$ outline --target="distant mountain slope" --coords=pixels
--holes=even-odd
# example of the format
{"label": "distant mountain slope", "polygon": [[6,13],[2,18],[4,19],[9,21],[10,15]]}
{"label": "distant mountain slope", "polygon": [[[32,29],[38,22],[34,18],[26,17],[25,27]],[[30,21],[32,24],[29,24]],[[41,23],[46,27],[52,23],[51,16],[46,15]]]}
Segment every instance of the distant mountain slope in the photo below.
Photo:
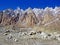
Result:
{"label": "distant mountain slope", "polygon": [[0,11],[0,24],[3,26],[7,26],[12,25],[12,27],[17,27],[21,28],[21,27],[25,28],[28,27],[35,27],[33,26],[43,27],[47,29],[56,30],[60,30],[60,7],[55,7],[54,9],[52,8],[46,7],[45,9],[41,9],[35,8],[33,9],[29,8],[25,10],[21,9],[18,7],[18,8],[14,10],[10,9],[5,9],[7,10]]}

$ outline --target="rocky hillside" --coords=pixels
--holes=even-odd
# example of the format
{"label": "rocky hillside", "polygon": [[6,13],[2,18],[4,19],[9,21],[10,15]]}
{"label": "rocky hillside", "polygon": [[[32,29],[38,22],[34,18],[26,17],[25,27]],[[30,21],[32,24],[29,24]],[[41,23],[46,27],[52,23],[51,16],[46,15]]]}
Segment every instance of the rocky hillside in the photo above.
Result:
{"label": "rocky hillside", "polygon": [[[40,9],[40,8],[33,8],[33,9],[29,8],[25,10],[19,8],[19,7],[16,9],[14,10],[13,9],[7,9],[2,11],[0,11],[0,26],[4,26],[5,27],[5,26],[12,26],[12,27],[22,28],[23,27],[23,28],[27,28],[27,27],[39,27],[40,29],[43,28],[47,30],[60,30],[60,7],[56,7],[54,9],[53,8],[47,7],[45,9]],[[40,28],[40,27],[42,27]]]}

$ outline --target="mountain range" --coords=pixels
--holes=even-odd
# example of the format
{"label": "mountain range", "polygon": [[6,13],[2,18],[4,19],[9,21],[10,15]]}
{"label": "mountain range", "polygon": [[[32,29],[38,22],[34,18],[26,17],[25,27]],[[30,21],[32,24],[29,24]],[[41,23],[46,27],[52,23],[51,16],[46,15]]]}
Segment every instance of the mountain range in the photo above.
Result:
{"label": "mountain range", "polygon": [[0,11],[0,26],[5,26],[3,27],[8,26],[10,26],[11,25],[12,27],[25,28],[33,27],[31,28],[35,27],[39,27],[40,30],[41,28],[42,27],[45,31],[45,29],[48,30],[60,30],[60,7],[55,7],[54,9],[50,7],[46,7],[45,9],[35,8],[33,8],[33,9],[29,7],[29,8],[25,10],[21,9],[18,7],[18,8],[14,10],[12,9],[7,9]]}

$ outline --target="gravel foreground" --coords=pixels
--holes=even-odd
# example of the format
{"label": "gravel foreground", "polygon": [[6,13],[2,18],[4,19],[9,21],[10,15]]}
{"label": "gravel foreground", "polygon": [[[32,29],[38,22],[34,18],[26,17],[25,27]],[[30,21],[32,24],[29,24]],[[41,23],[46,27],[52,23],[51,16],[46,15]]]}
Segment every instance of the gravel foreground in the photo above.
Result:
{"label": "gravel foreground", "polygon": [[51,40],[47,40],[35,39],[21,39],[17,42],[10,40],[5,40],[5,38],[1,37],[0,38],[0,45],[60,45],[60,42],[59,41]]}
{"label": "gravel foreground", "polygon": [[[22,28],[20,31],[17,31],[17,30],[11,30],[11,29],[10,30],[4,30],[3,28],[0,28],[0,45],[60,45],[60,40],[59,39],[60,39],[60,35],[57,35],[57,37],[56,37],[53,35],[52,37],[51,35],[48,35],[48,37],[47,37],[47,35],[46,35],[48,33],[36,32],[36,31],[32,31],[32,29],[29,29],[29,30],[28,29],[26,30],[26,29],[24,29],[24,32]],[[57,33],[55,32],[54,34]],[[28,31],[27,30],[28,30]],[[26,31],[27,31],[27,32]],[[49,37],[49,38],[48,38]],[[53,37],[53,38],[52,38]]]}

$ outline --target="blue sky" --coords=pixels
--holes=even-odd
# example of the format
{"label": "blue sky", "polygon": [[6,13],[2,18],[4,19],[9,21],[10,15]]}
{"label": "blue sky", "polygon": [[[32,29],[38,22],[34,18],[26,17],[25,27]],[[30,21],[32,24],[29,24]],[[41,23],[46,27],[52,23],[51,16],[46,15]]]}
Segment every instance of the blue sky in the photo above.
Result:
{"label": "blue sky", "polygon": [[20,8],[25,9],[29,7],[34,8],[42,8],[49,7],[53,7],[54,8],[56,6],[60,6],[60,0],[0,0],[0,10],[3,10],[9,8],[15,9],[16,8],[19,6]]}

